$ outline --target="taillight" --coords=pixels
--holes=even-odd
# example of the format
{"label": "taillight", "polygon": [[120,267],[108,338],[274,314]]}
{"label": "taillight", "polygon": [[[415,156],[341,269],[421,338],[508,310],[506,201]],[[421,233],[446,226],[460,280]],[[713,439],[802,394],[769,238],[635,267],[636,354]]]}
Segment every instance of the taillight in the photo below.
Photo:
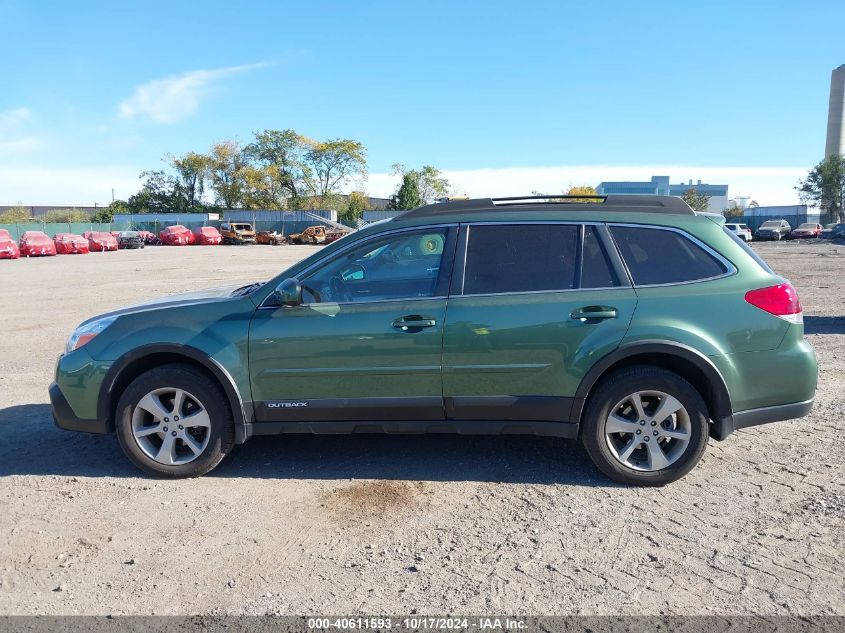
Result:
{"label": "taillight", "polygon": [[802,308],[796,291],[791,284],[786,283],[750,291],[745,294],[746,302],[771,314],[793,323],[803,323]]}

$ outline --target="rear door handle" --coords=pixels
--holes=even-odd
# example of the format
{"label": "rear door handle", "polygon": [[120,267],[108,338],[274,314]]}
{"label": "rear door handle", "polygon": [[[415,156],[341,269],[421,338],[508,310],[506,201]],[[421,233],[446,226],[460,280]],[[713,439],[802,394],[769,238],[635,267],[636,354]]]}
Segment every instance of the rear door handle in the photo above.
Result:
{"label": "rear door handle", "polygon": [[586,306],[572,311],[570,315],[571,318],[585,323],[594,322],[607,319],[612,319],[617,317],[617,311],[615,308],[606,306]]}
{"label": "rear door handle", "polygon": [[392,324],[394,328],[396,328],[406,332],[418,331],[423,328],[435,327],[437,324],[436,320],[433,318],[417,315],[408,315],[394,320]]}

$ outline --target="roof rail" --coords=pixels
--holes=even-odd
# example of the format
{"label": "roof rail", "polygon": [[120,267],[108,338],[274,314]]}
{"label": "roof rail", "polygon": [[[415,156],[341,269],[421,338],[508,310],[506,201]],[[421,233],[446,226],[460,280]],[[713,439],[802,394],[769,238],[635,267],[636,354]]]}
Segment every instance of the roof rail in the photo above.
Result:
{"label": "roof rail", "polygon": [[553,195],[488,198],[448,201],[421,206],[398,215],[395,219],[408,219],[453,214],[490,212],[503,207],[508,209],[529,209],[537,210],[546,207],[558,210],[585,211],[602,209],[606,211],[695,215],[695,213],[683,199],[673,196],[666,196],[626,194],[608,194],[606,195]]}
{"label": "roof rail", "polygon": [[579,203],[588,199],[592,203],[604,203],[607,197],[606,195],[595,195],[591,194],[583,195],[562,195],[538,195],[511,197],[506,197],[492,198],[493,203],[497,206],[505,206],[531,203],[532,204],[540,203],[551,204],[568,204]]}

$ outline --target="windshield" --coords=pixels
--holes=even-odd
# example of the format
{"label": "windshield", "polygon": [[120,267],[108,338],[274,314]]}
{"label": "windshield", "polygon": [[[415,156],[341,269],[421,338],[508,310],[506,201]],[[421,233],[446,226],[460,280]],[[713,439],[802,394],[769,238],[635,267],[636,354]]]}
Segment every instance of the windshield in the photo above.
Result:
{"label": "windshield", "polygon": [[798,226],[799,229],[813,229],[817,226],[813,223],[804,223]]}
{"label": "windshield", "polygon": [[780,221],[767,221],[767,222],[762,223],[761,228],[778,228],[780,225]]}
{"label": "windshield", "polygon": [[235,229],[233,230],[243,231],[247,231],[252,230],[252,226],[248,224],[235,224],[231,226]]}

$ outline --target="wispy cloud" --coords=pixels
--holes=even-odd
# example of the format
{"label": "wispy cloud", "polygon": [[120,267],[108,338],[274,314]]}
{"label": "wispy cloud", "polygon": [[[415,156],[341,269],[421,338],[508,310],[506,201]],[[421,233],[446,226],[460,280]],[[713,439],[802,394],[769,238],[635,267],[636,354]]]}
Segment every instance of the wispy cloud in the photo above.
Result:
{"label": "wispy cloud", "polygon": [[27,136],[25,137],[10,139],[6,139],[0,138],[0,152],[10,153],[15,152],[24,152],[31,151],[40,147],[41,143],[39,139],[33,136]]}
{"label": "wispy cloud", "polygon": [[196,70],[151,81],[137,86],[133,94],[119,104],[119,115],[125,118],[132,118],[145,116],[158,123],[173,123],[186,119],[195,113],[201,101],[209,92],[214,83],[228,77],[268,66],[266,62],[212,69]]}
{"label": "wispy cloud", "polygon": [[69,168],[33,166],[19,166],[14,164],[0,167],[0,204],[14,204],[18,202],[35,205],[70,204],[82,206],[91,205],[95,202],[106,204],[110,201],[112,188],[117,198],[125,199],[137,191],[139,187],[138,174],[141,168],[136,166],[96,165]]}
{"label": "wispy cloud", "polygon": [[32,120],[33,118],[32,112],[27,108],[23,107],[11,109],[4,111],[0,111],[0,130],[7,128],[17,127]]}
{"label": "wispy cloud", "polygon": [[10,154],[30,151],[40,146],[40,140],[35,136],[29,134],[27,129],[34,118],[32,113],[28,108],[20,107],[0,112],[0,153]]}

